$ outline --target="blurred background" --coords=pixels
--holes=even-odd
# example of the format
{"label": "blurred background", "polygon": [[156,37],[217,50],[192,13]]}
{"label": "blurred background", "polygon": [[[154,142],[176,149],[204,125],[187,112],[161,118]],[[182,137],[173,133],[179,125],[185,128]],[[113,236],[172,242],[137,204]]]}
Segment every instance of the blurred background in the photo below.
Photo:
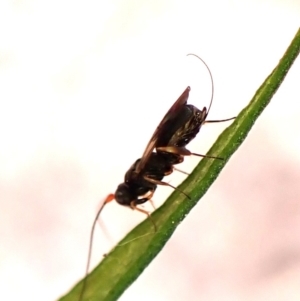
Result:
{"label": "blurred background", "polygon": [[[206,61],[214,75],[215,95],[209,119],[222,119],[235,116],[250,100],[259,86],[274,68],[299,28],[300,1],[284,0],[146,1],[77,1],[5,0],[0,2],[0,216],[0,271],[1,299],[6,300],[52,301],[64,294],[84,275],[90,228],[96,212],[106,195],[114,191],[133,162],[141,156],[150,137],[165,113],[187,86],[191,85],[190,102],[201,109],[209,104],[211,89],[209,76],[203,64],[194,57],[186,57],[186,53],[195,53]],[[123,295],[119,300],[207,300],[300,300],[300,143],[299,139],[300,119],[300,62],[298,58],[282,85],[242,145],[230,160],[215,183],[174,234],[163,250],[141,276]],[[93,255],[93,265],[145,216],[111,202],[104,210],[101,219],[109,237],[98,226]],[[205,153],[227,124],[207,124],[188,148],[194,152]],[[155,206],[159,207],[172,190],[164,187],[158,189],[154,197]],[[187,158],[181,168],[189,173],[197,163],[199,158]],[[184,177],[175,173],[166,179],[176,185]]]}

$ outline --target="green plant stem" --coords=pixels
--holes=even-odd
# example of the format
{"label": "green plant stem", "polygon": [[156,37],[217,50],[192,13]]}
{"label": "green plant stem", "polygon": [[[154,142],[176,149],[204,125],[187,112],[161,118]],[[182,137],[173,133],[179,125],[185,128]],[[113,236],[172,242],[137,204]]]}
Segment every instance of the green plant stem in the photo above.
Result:
{"label": "green plant stem", "polygon": [[[161,207],[152,214],[152,217],[158,230],[154,233],[151,221],[147,219],[130,232],[101,262],[89,275],[86,284],[83,300],[98,301],[111,301],[116,300],[126,289],[142,272],[163,247],[177,227],[208,189],[217,177],[229,159],[242,143],[246,137],[256,120],[270,101],[272,97],[279,87],[299,53],[300,47],[300,29],[297,33],[286,52],[276,67],[257,91],[250,103],[243,109],[232,124],[219,136],[217,140],[208,152],[209,155],[225,158],[225,160],[214,160],[208,159],[202,160],[194,170],[188,177],[178,188],[190,196],[190,200],[176,190]],[[67,295],[59,300],[64,301],[78,300],[82,284],[82,280]]]}

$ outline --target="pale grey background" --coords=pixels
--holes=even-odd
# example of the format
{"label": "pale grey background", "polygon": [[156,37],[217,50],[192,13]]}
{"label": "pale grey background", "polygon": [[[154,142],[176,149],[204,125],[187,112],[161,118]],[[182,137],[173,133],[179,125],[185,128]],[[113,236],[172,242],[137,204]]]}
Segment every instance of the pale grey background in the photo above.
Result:
{"label": "pale grey background", "polygon": [[[84,273],[90,227],[101,200],[119,184],[128,168],[142,153],[152,133],[167,110],[187,86],[191,86],[190,102],[201,108],[209,103],[210,85],[208,74],[199,61],[185,54],[192,52],[202,57],[211,68],[215,82],[215,97],[210,115],[212,119],[232,117],[246,105],[258,87],[278,62],[299,27],[300,6],[298,1],[121,1],[30,1],[1,1],[0,8],[0,201],[0,258],[1,300],[54,300],[69,290]],[[299,90],[300,64],[298,59],[281,87],[243,145],[232,158],[214,185],[178,229],[165,248],[143,274],[119,300],[247,300],[300,300],[300,187],[300,144],[299,139],[300,117],[300,95]],[[94,264],[125,234],[145,216],[112,203],[104,209],[102,219],[111,239],[98,230],[93,260]],[[206,125],[190,147],[191,151],[204,153],[226,125]],[[160,188],[153,198],[158,207],[170,192],[170,188]],[[199,159],[191,157],[181,168],[190,171]],[[175,174],[167,178],[174,185],[183,179]]]}

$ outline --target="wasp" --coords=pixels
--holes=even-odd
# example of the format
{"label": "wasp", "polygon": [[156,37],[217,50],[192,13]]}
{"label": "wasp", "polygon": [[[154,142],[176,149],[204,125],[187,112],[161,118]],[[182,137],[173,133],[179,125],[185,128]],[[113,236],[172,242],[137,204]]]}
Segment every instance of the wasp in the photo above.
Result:
{"label": "wasp", "polygon": [[[200,130],[202,125],[206,123],[212,123],[232,120],[236,117],[220,120],[206,120],[212,104],[214,88],[212,75],[210,70],[206,63],[199,57],[193,54],[188,54],[195,56],[203,62],[209,72],[212,84],[212,95],[208,109],[205,107],[201,110],[191,104],[187,104],[188,99],[191,88],[188,86],[165,115],[152,136],[141,158],[136,161],[130,168],[125,175],[124,182],[118,186],[115,193],[107,196],[100,211],[100,213],[105,204],[115,199],[119,204],[144,213],[150,217],[150,213],[137,206],[151,200],[158,185],[170,186],[174,189],[178,189],[167,182],[161,181],[164,177],[171,174],[175,168],[174,166],[183,162],[185,156],[195,155],[196,156],[214,159],[223,159],[221,158],[193,153],[186,148],[187,144],[194,139]],[[182,190],[181,192],[189,198]]]}
{"label": "wasp", "polygon": [[[209,73],[212,85],[212,95],[208,109],[205,107],[201,110],[193,105],[187,103],[191,88],[188,86],[175,102],[165,115],[152,136],[141,158],[135,161],[126,173],[123,183],[119,184],[114,194],[109,194],[97,214],[92,227],[90,241],[88,261],[86,269],[86,275],[88,274],[94,230],[96,223],[103,208],[106,204],[115,199],[119,204],[141,212],[145,214],[151,219],[151,213],[137,206],[151,200],[158,185],[170,186],[174,189],[179,189],[170,184],[161,180],[166,176],[170,175],[177,168],[174,166],[183,162],[185,156],[193,155],[206,158],[215,159],[222,159],[222,158],[198,154],[190,151],[185,147],[196,137],[203,124],[227,121],[233,120],[236,117],[220,120],[206,120],[212,104],[214,91],[213,77],[208,66],[201,58],[194,54],[187,54],[195,56],[203,62]],[[80,300],[82,300],[85,284],[84,280]],[[183,191],[179,191],[188,197]],[[152,222],[156,231],[155,223]]]}

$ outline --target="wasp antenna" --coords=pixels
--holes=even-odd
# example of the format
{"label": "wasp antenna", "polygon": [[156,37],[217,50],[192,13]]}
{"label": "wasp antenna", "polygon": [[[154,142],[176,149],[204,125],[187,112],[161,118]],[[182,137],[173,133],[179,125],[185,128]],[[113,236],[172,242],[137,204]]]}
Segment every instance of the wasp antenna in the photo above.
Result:
{"label": "wasp antenna", "polygon": [[89,271],[91,260],[92,253],[93,241],[95,229],[96,224],[99,217],[103,209],[106,204],[114,199],[114,194],[109,194],[106,198],[102,205],[98,211],[93,222],[90,235],[88,252],[88,256],[85,274],[85,278],[84,278],[82,287],[80,295],[78,301],[82,301],[83,299],[84,292],[86,287],[87,280],[87,276]]}
{"label": "wasp antenna", "polygon": [[211,98],[208,110],[207,111],[206,115],[207,117],[210,110],[213,100],[214,94],[214,84],[212,74],[209,67],[208,66],[204,60],[197,55],[192,53],[189,54],[186,55],[189,56],[195,56],[197,58],[204,64],[208,71],[210,76],[211,81],[211,85],[212,89]]}

